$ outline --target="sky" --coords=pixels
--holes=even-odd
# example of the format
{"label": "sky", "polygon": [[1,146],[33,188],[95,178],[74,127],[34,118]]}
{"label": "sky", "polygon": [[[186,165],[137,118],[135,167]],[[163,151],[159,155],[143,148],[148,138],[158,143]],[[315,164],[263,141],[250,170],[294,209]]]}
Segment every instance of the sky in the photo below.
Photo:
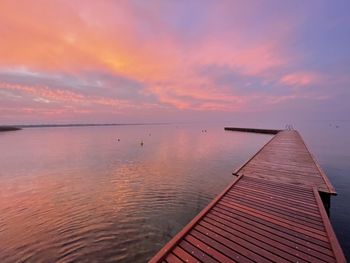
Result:
{"label": "sky", "polygon": [[350,1],[343,0],[244,1],[166,0],[162,1],[106,0],[36,0],[30,1],[0,0],[0,124],[77,123],[107,123],[222,121],[251,119],[263,121],[272,119],[286,122],[296,120],[349,120],[350,108],[349,97],[350,71]]}

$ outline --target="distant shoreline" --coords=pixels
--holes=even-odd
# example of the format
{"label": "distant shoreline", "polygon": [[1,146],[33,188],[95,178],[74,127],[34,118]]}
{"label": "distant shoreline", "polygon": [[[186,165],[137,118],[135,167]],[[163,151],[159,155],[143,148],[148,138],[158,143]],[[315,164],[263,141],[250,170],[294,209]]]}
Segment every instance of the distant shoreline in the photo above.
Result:
{"label": "distant shoreline", "polygon": [[90,127],[111,126],[121,126],[142,125],[168,125],[172,123],[119,123],[121,124],[113,123],[106,123],[104,124],[38,124],[18,125],[0,125],[0,131],[6,131],[19,130],[25,128],[47,128],[66,127]]}

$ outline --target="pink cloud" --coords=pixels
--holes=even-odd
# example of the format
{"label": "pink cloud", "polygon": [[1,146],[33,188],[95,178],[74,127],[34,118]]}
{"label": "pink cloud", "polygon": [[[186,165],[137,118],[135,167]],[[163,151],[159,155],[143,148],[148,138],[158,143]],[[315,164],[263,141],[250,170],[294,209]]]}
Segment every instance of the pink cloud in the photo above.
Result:
{"label": "pink cloud", "polygon": [[[53,75],[57,72],[85,80],[88,87],[90,79],[81,72],[107,72],[112,75],[122,76],[139,84],[141,91],[133,93],[134,97],[120,99],[116,90],[129,89],[128,85],[121,84],[117,87],[112,83],[100,79],[101,85],[94,87],[93,94],[76,89],[60,89],[54,86],[29,83],[25,86],[22,81],[16,85],[0,78],[0,88],[14,93],[27,94],[22,99],[30,99],[32,103],[43,107],[53,103],[71,105],[75,110],[100,112],[107,109],[111,112],[117,109],[127,115],[130,109],[162,109],[166,108],[186,110],[209,111],[249,111],[257,101],[264,102],[266,107],[290,100],[323,96],[323,94],[307,94],[290,89],[286,91],[283,86],[301,87],[320,83],[323,78],[322,74],[311,69],[298,72],[297,65],[304,59],[301,53],[287,50],[286,46],[290,44],[298,19],[288,12],[260,17],[265,5],[258,2],[240,3],[223,1],[219,4],[209,4],[209,7],[198,12],[186,5],[158,2],[143,4],[126,1],[51,1],[40,0],[33,2],[0,1],[0,34],[2,38],[0,44],[0,69],[22,67],[35,71]],[[227,78],[227,83],[214,82],[197,69],[212,65],[230,69],[233,79]],[[281,76],[282,72],[287,72],[292,67],[296,72]],[[152,102],[146,100],[147,96],[152,97]],[[141,99],[135,97],[140,94],[144,95]],[[234,82],[236,77],[242,80]]]}
{"label": "pink cloud", "polygon": [[296,72],[298,73],[293,73],[285,75],[281,78],[280,82],[285,85],[292,86],[305,86],[318,83],[321,79],[323,77],[319,74],[314,72]]}
{"label": "pink cloud", "polygon": [[[28,86],[16,84],[12,84],[0,82],[0,90],[8,90],[22,93],[31,95],[34,101],[38,102],[51,103],[68,103],[71,105],[79,106],[80,105],[90,106],[96,104],[94,105],[99,105],[112,107],[117,109],[132,108],[138,107],[135,104],[126,100],[117,99],[113,99],[96,96],[90,96],[79,94],[75,92],[64,90],[56,89],[45,86],[44,87],[38,86]],[[145,107],[150,106],[150,104]]]}

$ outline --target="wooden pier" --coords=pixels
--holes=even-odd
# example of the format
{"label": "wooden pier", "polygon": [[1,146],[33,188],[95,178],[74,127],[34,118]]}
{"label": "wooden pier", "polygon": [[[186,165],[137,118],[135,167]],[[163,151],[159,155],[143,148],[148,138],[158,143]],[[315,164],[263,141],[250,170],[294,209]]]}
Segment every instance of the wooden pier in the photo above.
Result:
{"label": "wooden pier", "polygon": [[0,132],[13,131],[21,130],[21,128],[13,126],[0,126]]}
{"label": "wooden pier", "polygon": [[151,259],[150,262],[285,262],[346,262],[341,248],[334,233],[320,195],[327,196],[336,194],[335,190],[311,154],[297,131],[280,131],[267,144],[241,167],[233,173],[237,176],[232,183]]}
{"label": "wooden pier", "polygon": [[229,127],[225,127],[224,129],[228,131],[236,131],[245,132],[256,133],[271,134],[275,135],[276,134],[282,130],[270,129],[263,129],[251,128],[247,128]]}

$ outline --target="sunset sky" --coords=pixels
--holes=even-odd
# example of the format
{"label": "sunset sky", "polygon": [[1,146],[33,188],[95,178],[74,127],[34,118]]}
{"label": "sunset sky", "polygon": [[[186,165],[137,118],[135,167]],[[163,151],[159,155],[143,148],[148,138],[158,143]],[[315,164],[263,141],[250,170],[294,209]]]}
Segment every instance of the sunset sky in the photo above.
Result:
{"label": "sunset sky", "polygon": [[149,122],[239,120],[248,118],[262,120],[272,118],[277,120],[314,119],[349,120],[350,108],[350,1],[226,1],[180,0],[150,1],[40,0],[26,1],[0,0],[0,124],[58,123]]}

